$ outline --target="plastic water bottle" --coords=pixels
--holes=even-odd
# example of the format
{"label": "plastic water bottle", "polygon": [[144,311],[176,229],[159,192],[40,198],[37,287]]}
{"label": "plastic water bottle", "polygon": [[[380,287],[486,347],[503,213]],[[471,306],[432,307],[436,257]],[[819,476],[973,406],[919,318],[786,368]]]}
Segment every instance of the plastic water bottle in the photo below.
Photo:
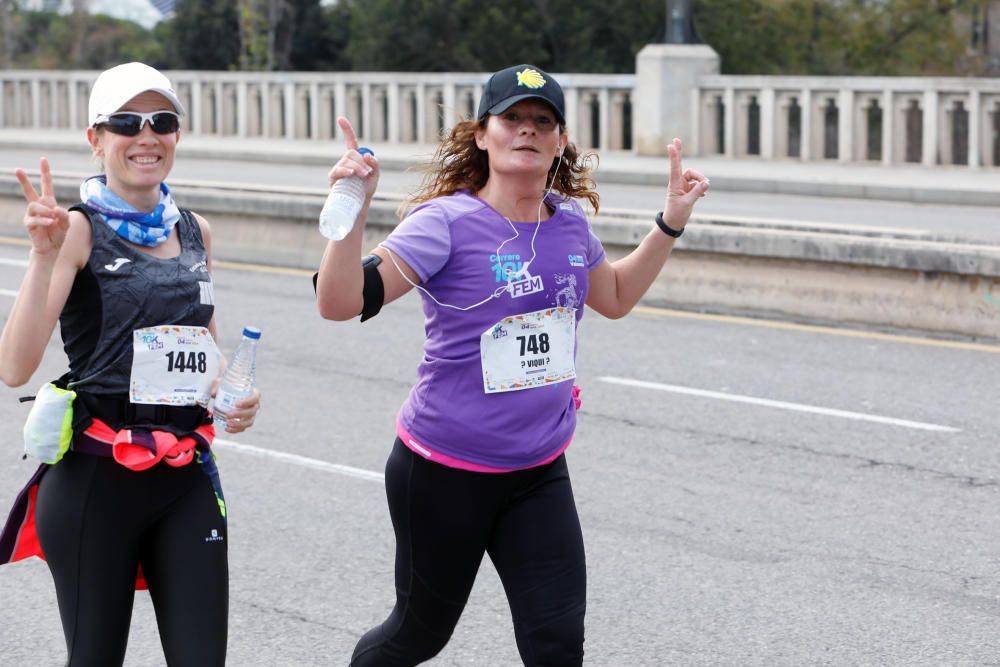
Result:
{"label": "plastic water bottle", "polygon": [[233,409],[237,401],[253,393],[255,381],[255,370],[257,346],[261,335],[260,329],[250,326],[243,328],[242,339],[235,352],[221,379],[215,398],[213,408],[215,429],[224,430],[227,425],[226,413]]}
{"label": "plastic water bottle", "polygon": [[[336,181],[329,193],[319,217],[319,230],[322,235],[331,240],[341,240],[351,231],[357,219],[365,200],[365,187],[363,179],[356,176],[352,176]],[[374,156],[374,151],[366,147],[359,147],[358,152],[362,155],[370,154]]]}

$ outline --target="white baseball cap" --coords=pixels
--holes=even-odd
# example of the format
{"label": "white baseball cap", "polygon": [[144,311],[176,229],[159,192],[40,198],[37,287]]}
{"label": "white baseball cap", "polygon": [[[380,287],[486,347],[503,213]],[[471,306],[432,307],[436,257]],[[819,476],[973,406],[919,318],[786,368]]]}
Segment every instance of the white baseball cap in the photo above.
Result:
{"label": "white baseball cap", "polygon": [[132,62],[116,66],[101,73],[93,85],[90,95],[88,109],[89,124],[93,127],[98,117],[116,112],[130,100],[143,92],[152,91],[160,94],[169,100],[178,114],[183,117],[186,113],[168,78],[154,68],[139,62]]}

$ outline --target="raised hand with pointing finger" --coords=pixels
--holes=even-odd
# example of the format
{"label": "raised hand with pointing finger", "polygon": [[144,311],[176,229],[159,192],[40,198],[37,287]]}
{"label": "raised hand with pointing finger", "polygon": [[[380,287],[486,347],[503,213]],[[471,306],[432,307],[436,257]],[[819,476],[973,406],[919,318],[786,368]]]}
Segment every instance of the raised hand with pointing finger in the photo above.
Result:
{"label": "raised hand with pointing finger", "polygon": [[365,154],[359,153],[359,143],[355,132],[350,122],[345,117],[339,117],[337,122],[344,135],[346,150],[342,157],[329,172],[328,179],[331,186],[340,179],[352,176],[356,176],[364,180],[367,203],[369,202],[376,191],[380,174],[378,162],[374,155],[369,152]]}
{"label": "raised hand with pointing finger", "polygon": [[21,186],[27,204],[24,222],[32,243],[32,248],[35,253],[41,255],[58,252],[64,241],[69,228],[69,212],[58,205],[54,193],[53,180],[48,160],[44,157],[40,159],[41,195],[36,191],[24,169],[16,169],[15,174]]}

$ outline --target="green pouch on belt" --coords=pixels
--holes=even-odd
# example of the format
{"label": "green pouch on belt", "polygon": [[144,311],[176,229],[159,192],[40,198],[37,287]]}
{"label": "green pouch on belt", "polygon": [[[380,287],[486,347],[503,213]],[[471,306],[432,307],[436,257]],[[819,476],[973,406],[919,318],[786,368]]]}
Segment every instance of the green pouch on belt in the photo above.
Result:
{"label": "green pouch on belt", "polygon": [[73,433],[73,402],[76,396],[74,391],[60,388],[50,382],[40,388],[35,397],[33,407],[29,413],[23,429],[25,454],[49,464],[55,464],[62,458],[71,445]]}

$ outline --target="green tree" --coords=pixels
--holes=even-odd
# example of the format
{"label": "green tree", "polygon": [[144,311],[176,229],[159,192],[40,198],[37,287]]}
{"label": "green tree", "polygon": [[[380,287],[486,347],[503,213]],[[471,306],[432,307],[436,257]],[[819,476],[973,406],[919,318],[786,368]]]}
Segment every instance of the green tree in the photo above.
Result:
{"label": "green tree", "polygon": [[723,72],[732,74],[909,75],[958,73],[966,60],[964,42],[956,27],[956,18],[967,2],[963,0],[698,0],[695,18],[700,35],[720,54]]}
{"label": "green tree", "polygon": [[294,38],[290,40],[289,65],[290,69],[306,71],[333,71],[350,69],[350,61],[346,52],[350,23],[351,8],[349,3],[340,2],[328,7],[321,6],[318,0],[308,0],[299,3],[295,15]]}
{"label": "green tree", "polygon": [[488,71],[523,62],[530,62],[546,69],[567,72],[634,72],[634,57],[640,47],[654,39],[663,20],[664,4],[662,0],[604,0],[600,2],[581,2],[577,0],[509,0],[503,3],[483,3],[472,0],[366,0],[353,2],[348,51],[355,69],[418,71]]}
{"label": "green tree", "polygon": [[239,27],[236,0],[178,0],[169,33],[172,41],[166,45],[167,58],[175,67],[187,69],[224,70],[235,68],[239,60],[240,46]]}

